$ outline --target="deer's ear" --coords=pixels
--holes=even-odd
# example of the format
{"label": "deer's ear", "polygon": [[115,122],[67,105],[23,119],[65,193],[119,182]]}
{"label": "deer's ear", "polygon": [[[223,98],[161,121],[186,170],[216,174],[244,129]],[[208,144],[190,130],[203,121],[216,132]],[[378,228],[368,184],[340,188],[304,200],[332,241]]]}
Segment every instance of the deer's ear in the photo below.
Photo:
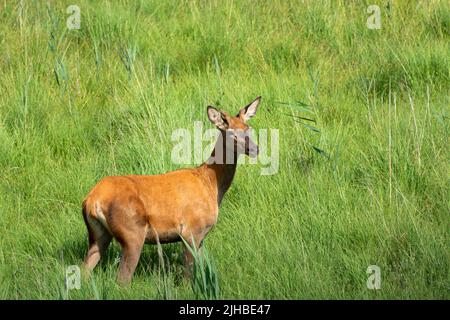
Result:
{"label": "deer's ear", "polygon": [[225,115],[222,112],[211,106],[207,106],[207,112],[209,120],[218,128],[221,130],[227,130],[229,126],[228,122]]}
{"label": "deer's ear", "polygon": [[257,97],[255,100],[242,109],[240,111],[238,115],[245,123],[247,121],[256,114],[259,104],[261,100],[261,97]]}

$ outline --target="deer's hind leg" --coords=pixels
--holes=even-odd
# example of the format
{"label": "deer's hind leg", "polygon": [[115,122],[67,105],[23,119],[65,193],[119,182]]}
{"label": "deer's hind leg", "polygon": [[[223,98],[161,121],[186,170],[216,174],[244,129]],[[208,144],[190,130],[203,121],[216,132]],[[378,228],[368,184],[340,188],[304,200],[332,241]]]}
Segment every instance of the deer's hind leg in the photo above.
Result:
{"label": "deer's hind leg", "polygon": [[138,263],[145,240],[147,229],[146,222],[142,214],[139,214],[139,209],[141,209],[138,204],[135,204],[135,208],[131,209],[125,208],[118,208],[113,219],[113,225],[118,226],[112,230],[114,236],[120,244],[122,252],[117,280],[119,284],[126,285],[130,283]]}
{"label": "deer's hind leg", "polygon": [[120,284],[125,285],[129,284],[133,276],[135,270],[139,261],[144,242],[137,239],[130,241],[129,239],[125,242],[121,243],[122,251],[122,255],[119,268],[119,272],[117,280]]}
{"label": "deer's hind leg", "polygon": [[83,216],[85,221],[88,232],[89,244],[89,248],[86,256],[84,262],[84,268],[87,276],[93,270],[98,263],[101,258],[105,253],[112,239],[112,236],[109,232],[100,222],[89,216],[83,211]]}

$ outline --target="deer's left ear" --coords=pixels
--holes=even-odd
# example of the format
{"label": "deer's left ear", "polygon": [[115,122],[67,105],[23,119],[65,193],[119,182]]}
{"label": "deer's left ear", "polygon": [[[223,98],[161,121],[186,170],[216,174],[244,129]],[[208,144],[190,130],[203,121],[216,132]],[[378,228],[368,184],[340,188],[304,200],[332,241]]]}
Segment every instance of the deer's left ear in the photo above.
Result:
{"label": "deer's left ear", "polygon": [[242,109],[240,111],[238,115],[244,122],[246,122],[257,113],[258,106],[261,100],[261,97],[257,97],[255,100],[248,105]]}

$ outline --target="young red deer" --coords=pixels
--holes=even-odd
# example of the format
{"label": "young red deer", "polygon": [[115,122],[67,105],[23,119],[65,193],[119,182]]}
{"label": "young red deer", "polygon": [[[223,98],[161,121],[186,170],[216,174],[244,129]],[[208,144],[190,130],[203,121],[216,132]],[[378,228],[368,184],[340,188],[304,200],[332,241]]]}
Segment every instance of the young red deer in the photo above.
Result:
{"label": "young red deer", "polygon": [[[188,169],[182,169],[159,175],[141,175],[113,176],[102,179],[89,193],[83,203],[83,216],[87,227],[89,239],[89,248],[84,264],[88,274],[97,264],[114,237],[120,244],[122,251],[118,277],[118,281],[123,284],[129,283],[137,265],[144,243],[167,243],[180,241],[182,236],[190,245],[200,248],[202,241],[217,221],[218,209],[224,195],[232,183],[239,155],[244,154],[254,157],[258,154],[258,146],[248,137],[249,127],[246,123],[256,112],[260,101],[260,96],[245,107],[234,117],[209,105],[207,109],[208,118],[220,131],[216,146],[209,159],[199,167]],[[184,263],[187,271],[193,265],[193,257],[187,247],[184,247]]]}

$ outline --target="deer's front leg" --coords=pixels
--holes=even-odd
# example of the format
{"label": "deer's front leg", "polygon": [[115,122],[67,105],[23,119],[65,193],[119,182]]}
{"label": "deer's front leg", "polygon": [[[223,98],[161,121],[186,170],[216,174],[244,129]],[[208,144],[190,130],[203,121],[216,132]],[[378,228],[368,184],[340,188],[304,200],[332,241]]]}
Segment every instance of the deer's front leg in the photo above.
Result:
{"label": "deer's front leg", "polygon": [[194,262],[194,257],[191,251],[192,250],[196,250],[198,254],[201,254],[201,249],[203,241],[204,236],[202,235],[197,235],[197,237],[194,236],[194,240],[190,239],[185,239],[188,244],[191,248],[187,248],[186,244],[183,244],[184,248],[184,278],[188,278],[192,275]]}

